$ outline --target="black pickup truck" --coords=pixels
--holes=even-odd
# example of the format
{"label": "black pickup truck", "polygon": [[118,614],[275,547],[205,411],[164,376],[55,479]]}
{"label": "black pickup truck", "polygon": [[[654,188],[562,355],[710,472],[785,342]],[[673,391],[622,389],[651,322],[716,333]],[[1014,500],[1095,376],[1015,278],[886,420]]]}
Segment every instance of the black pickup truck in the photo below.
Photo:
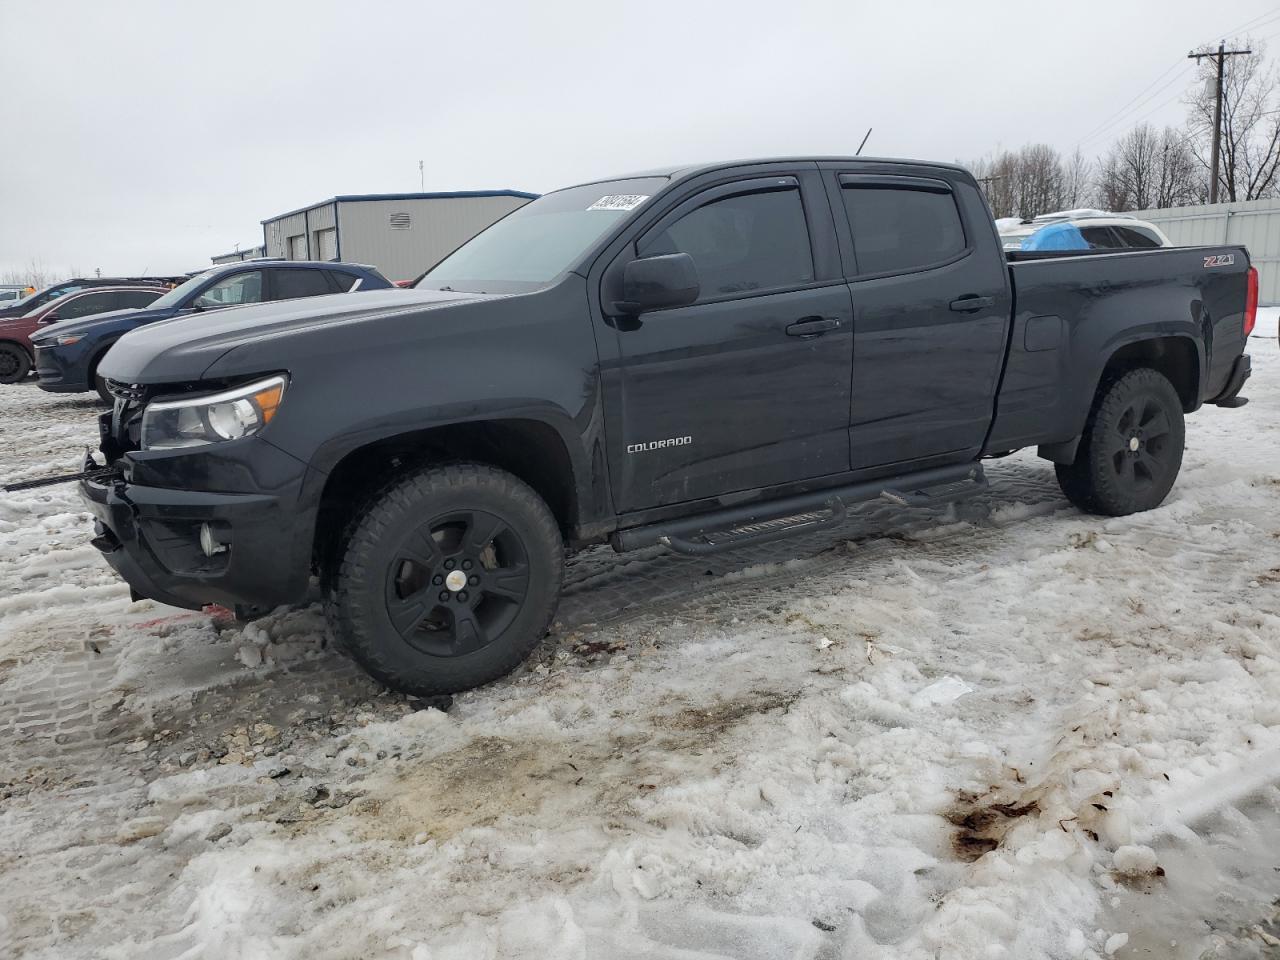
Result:
{"label": "black pickup truck", "polygon": [[566,550],[607,539],[620,551],[656,544],[697,554],[839,523],[850,504],[878,497],[913,505],[959,498],[984,486],[981,460],[1032,445],[1054,465],[1066,496],[1083,509],[1115,516],[1158,506],[1174,484],[1184,448],[1184,415],[1207,403],[1236,407],[1251,365],[1243,350],[1254,317],[1257,278],[1240,246],[1005,257],[983,195],[969,172],[950,165],[888,160],[811,158],[712,164],[584,184],[545,195],[501,220],[437,264],[410,290],[240,307],[145,327],[122,338],[100,365],[116,403],[100,424],[105,465],[81,486],[97,521],[95,543],[139,596],[191,609],[216,602],[246,611],[303,600],[316,576],[338,637],[376,678],[416,695],[453,691],[490,681],[514,668],[542,638],[556,608]]}

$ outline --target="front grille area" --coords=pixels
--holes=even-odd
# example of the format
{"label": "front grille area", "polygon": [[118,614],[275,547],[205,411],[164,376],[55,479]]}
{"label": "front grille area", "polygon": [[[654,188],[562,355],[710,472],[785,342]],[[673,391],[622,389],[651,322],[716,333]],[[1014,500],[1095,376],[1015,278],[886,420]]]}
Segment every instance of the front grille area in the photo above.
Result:
{"label": "front grille area", "polygon": [[144,386],[127,384],[116,380],[106,379],[107,391],[115,398],[131,402],[139,402],[145,399],[147,391]]}

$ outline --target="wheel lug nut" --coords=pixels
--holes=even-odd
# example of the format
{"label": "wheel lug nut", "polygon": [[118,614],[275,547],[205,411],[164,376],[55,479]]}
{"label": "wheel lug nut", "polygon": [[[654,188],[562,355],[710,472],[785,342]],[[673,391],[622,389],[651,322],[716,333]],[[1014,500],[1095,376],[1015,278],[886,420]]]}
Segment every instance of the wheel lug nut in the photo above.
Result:
{"label": "wheel lug nut", "polygon": [[466,591],[460,591],[457,595],[458,600],[462,601],[466,601],[468,599],[468,595]]}
{"label": "wheel lug nut", "polygon": [[432,582],[435,585],[441,585],[444,579],[442,575],[437,574],[433,577]]}
{"label": "wheel lug nut", "polygon": [[455,565],[455,561],[452,559],[447,559],[444,564],[446,569],[453,569]]}
{"label": "wheel lug nut", "polygon": [[470,570],[473,565],[471,560],[464,560],[461,567],[465,570]]}
{"label": "wheel lug nut", "polygon": [[447,591],[441,591],[439,595],[439,600],[442,602],[447,602],[451,594]]}
{"label": "wheel lug nut", "polygon": [[479,582],[479,577],[473,574],[469,579],[469,583],[473,586],[477,585]]}

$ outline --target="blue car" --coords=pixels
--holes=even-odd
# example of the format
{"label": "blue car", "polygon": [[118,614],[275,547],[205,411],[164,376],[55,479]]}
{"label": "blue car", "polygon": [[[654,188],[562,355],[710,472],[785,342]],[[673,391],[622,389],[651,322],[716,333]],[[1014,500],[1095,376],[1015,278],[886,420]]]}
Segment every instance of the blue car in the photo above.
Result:
{"label": "blue car", "polygon": [[39,387],[52,392],[85,392],[96,390],[106,403],[112,401],[97,373],[97,366],[110,347],[125,334],[146,324],[221,308],[263,302],[391,288],[392,284],[373,267],[341,262],[279,261],[257,260],[224,265],[199,274],[140,309],[119,310],[68,323],[63,322],[32,336]]}

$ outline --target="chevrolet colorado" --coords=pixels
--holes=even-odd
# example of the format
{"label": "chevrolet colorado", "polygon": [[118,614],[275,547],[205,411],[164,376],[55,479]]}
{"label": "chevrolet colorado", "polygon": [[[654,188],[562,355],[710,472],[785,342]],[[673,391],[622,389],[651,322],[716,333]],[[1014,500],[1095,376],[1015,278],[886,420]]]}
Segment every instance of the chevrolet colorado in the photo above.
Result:
{"label": "chevrolet colorado", "polygon": [[583,184],[545,195],[496,223],[430,269],[411,290],[248,306],[156,324],[125,335],[100,363],[115,405],[99,422],[105,467],[89,459],[82,490],[96,519],[95,543],[138,596],[193,609],[212,602],[255,609],[302,600],[316,576],[338,638],[379,681],[417,695],[456,691],[498,678],[521,662],[543,636],[556,608],[566,550],[609,539],[618,551],[656,544],[698,554],[840,523],[849,504],[878,497],[913,505],[956,499],[983,487],[982,459],[1033,446],[1053,464],[1066,497],[1085,510],[1117,516],[1158,506],[1172,487],[1183,457],[1184,415],[1207,403],[1236,407],[1251,364],[1243,351],[1256,309],[1256,274],[1240,246],[1005,256],[984,197],[971,174],[956,166],[892,160],[811,158],[713,164]]}

